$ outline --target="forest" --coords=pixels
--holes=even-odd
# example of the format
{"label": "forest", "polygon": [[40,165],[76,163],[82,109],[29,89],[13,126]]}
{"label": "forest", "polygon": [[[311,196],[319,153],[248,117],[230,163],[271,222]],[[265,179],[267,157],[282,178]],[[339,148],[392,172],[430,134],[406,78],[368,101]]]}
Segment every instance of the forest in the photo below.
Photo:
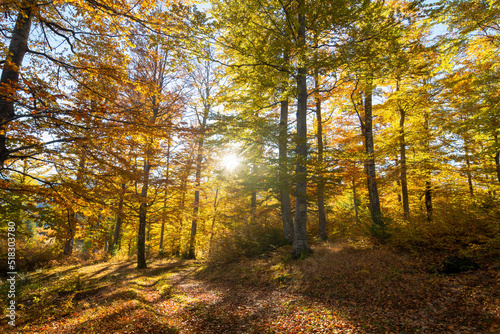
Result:
{"label": "forest", "polygon": [[500,330],[500,4],[499,0],[194,0],[3,0],[0,4],[0,285],[2,315],[0,329],[23,333],[495,333]]}

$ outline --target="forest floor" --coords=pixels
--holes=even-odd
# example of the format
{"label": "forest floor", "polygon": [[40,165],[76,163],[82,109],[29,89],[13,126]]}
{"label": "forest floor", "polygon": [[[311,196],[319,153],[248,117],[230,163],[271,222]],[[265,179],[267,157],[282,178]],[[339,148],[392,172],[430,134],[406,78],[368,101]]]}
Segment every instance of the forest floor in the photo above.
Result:
{"label": "forest floor", "polygon": [[147,270],[137,270],[133,261],[64,266],[38,271],[25,276],[18,288],[16,327],[12,330],[7,324],[5,315],[1,319],[0,332],[27,333],[285,333],[500,333],[500,271],[483,266],[480,270],[451,275],[445,275],[428,272],[433,259],[398,254],[388,249],[363,245],[327,244],[313,246],[314,254],[305,260],[290,261],[287,256],[290,250],[286,247],[261,257],[217,266],[195,261],[156,259],[149,261]]}

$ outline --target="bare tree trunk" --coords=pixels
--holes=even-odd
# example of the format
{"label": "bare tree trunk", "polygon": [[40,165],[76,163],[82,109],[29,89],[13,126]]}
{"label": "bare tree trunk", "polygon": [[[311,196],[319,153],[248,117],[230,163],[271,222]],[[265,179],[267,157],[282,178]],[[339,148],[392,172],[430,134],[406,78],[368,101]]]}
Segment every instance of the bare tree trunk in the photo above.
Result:
{"label": "bare tree trunk", "polygon": [[170,148],[171,144],[169,138],[167,145],[167,154],[166,175],[165,196],[165,197],[161,219],[161,231],[160,238],[159,251],[163,251],[164,236],[164,232],[166,216],[166,207],[168,196],[169,177],[170,159]]}
{"label": "bare tree trunk", "polygon": [[150,163],[148,158],[146,158],[144,163],[143,184],[141,191],[141,203],[139,209],[139,227],[138,232],[137,255],[137,269],[146,269],[147,267],[145,254],[146,248],[145,246],[146,242],[146,236],[147,214],[147,194],[149,186],[149,179],[151,167]]}
{"label": "bare tree trunk", "polygon": [[365,94],[364,113],[365,117],[363,130],[365,141],[365,149],[368,157],[365,162],[365,168],[367,176],[367,181],[369,196],[370,209],[372,221],[372,232],[374,236],[380,239],[385,239],[387,235],[386,227],[383,221],[380,206],[376,177],[376,170],[374,154],[373,126],[372,124],[373,120],[372,109],[372,79],[368,78],[366,81]]}
{"label": "bare tree trunk", "polygon": [[472,179],[471,166],[468,143],[464,137],[465,160],[466,162],[466,173],[468,181],[469,191],[470,196],[473,197],[474,197],[474,191]]}
{"label": "bare tree trunk", "polygon": [[353,174],[352,181],[353,199],[354,204],[355,220],[355,226],[359,225],[358,224],[358,211],[357,200],[356,187],[355,178]]}
{"label": "bare tree trunk", "polygon": [[495,132],[494,137],[495,147],[496,151],[494,159],[495,163],[497,177],[499,184],[500,182],[500,156],[498,138],[498,136]]}
{"label": "bare tree trunk", "polygon": [[[318,93],[317,93],[315,98],[317,127],[316,132],[318,151],[318,159],[319,171],[317,189],[317,194],[318,216],[319,219],[318,224],[319,227],[318,232],[318,240],[323,241],[329,240],[326,233],[326,216],[324,200],[324,183],[325,185],[323,174],[324,150],[322,128],[322,119],[321,100]],[[319,90],[320,87],[319,82],[319,76],[317,68],[315,71],[315,89]]]}
{"label": "bare tree trunk", "polygon": [[73,248],[74,242],[74,238],[76,230],[76,215],[72,208],[68,208],[67,211],[67,217],[68,225],[67,234],[63,251],[64,256],[65,255],[72,255]]}
{"label": "bare tree trunk", "polygon": [[[296,153],[297,157],[296,168],[296,202],[295,213],[294,238],[292,248],[292,257],[297,258],[307,256],[311,251],[307,241],[307,146],[307,99],[308,95],[307,90],[307,69],[305,66],[305,59],[301,59],[302,66],[298,69],[297,84],[298,101],[297,102],[297,134]],[[299,48],[305,48],[306,29],[305,18],[305,0],[298,0],[298,21],[299,25],[298,34]]]}
{"label": "bare tree trunk", "polygon": [[433,218],[432,195],[431,174],[430,169],[431,171],[430,162],[430,136],[429,117],[428,113],[424,113],[424,133],[425,131],[424,145],[427,156],[425,163],[426,173],[425,191],[424,193],[425,197],[426,219],[429,223]]}
{"label": "bare tree trunk", "polygon": [[219,190],[217,187],[216,192],[213,207],[214,208],[214,212],[213,214],[211,227],[209,245],[209,255],[210,255],[212,248],[212,244],[214,233],[214,228],[216,219],[217,209],[218,202],[217,202]]}
{"label": "bare tree trunk", "polygon": [[120,245],[121,229],[123,218],[123,212],[124,196],[126,187],[126,183],[122,183],[117,212],[116,222],[114,232],[113,238],[113,242],[110,248],[110,252],[115,252],[120,249]]}
{"label": "bare tree trunk", "polygon": [[279,139],[279,169],[280,191],[281,212],[282,216],[284,236],[289,243],[293,243],[293,219],[291,211],[291,206],[288,176],[287,151],[288,108],[288,99],[281,101]]}
{"label": "bare tree trunk", "polygon": [[191,228],[187,258],[192,259],[196,259],[195,248],[195,241],[197,230],[197,221],[199,209],[200,190],[201,182],[201,173],[203,158],[203,149],[205,132],[206,124],[208,116],[209,109],[207,107],[204,111],[202,122],[200,130],[200,135],[198,143],[198,149],[196,166],[195,187],[195,195],[193,213],[193,218]]}
{"label": "bare tree trunk", "polygon": [[13,32],[10,41],[8,55],[3,65],[3,69],[0,81],[0,169],[3,168],[4,162],[10,157],[10,153],[7,147],[7,136],[8,124],[15,116],[14,104],[16,100],[16,93],[18,90],[18,85],[19,75],[24,56],[28,49],[28,40],[33,16],[32,9],[34,2],[33,0],[26,0],[21,3]]}
{"label": "bare tree trunk", "polygon": [[[406,153],[405,130],[405,121],[406,111],[398,104],[399,114],[400,112],[399,131],[400,157],[400,173],[401,187],[403,207],[403,213],[404,219],[408,219],[410,214],[409,203],[408,189],[407,182],[407,174]],[[399,91],[399,80],[398,78],[397,87],[397,91]]]}
{"label": "bare tree trunk", "polygon": [[[67,238],[65,244],[63,252],[64,255],[72,255],[74,241],[74,237],[76,232],[77,224],[77,215],[74,211],[70,203],[70,207],[68,209],[68,223]],[[76,176],[76,184],[80,184],[82,180],[84,170],[86,161],[85,151],[81,148],[80,154],[80,158],[77,175]]]}

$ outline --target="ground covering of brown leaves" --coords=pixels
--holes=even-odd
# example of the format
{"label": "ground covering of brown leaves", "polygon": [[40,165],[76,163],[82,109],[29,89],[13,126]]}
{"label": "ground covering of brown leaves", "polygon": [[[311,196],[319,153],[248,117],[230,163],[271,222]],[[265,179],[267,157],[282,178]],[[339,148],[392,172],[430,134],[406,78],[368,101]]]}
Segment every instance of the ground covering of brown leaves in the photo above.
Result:
{"label": "ground covering of brown leaves", "polygon": [[109,262],[91,265],[73,265],[34,273],[27,276],[19,292],[16,328],[11,332],[4,316],[0,325],[0,332],[37,333],[484,333],[500,333],[500,272],[484,264],[480,270],[451,275],[434,274],[428,270],[433,260],[405,255],[380,247],[340,244],[327,244],[314,246],[314,254],[305,260],[291,261],[286,257],[290,250],[286,247],[260,258],[246,259],[235,263],[213,266],[194,261],[154,259],[147,270],[136,270],[134,262]]}

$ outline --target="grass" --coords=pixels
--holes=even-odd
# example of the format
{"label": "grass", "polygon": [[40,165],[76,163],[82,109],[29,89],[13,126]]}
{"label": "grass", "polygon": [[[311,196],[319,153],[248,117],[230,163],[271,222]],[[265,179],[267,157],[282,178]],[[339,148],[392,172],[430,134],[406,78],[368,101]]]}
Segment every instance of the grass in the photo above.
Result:
{"label": "grass", "polygon": [[[132,261],[110,262],[88,265],[71,265],[33,272],[26,276],[18,290],[16,332],[21,333],[279,333],[495,333],[500,331],[500,272],[485,265],[480,270],[452,275],[439,275],[428,271],[435,259],[403,255],[382,246],[375,247],[367,242],[314,245],[314,254],[303,260],[291,261],[288,255],[291,249],[283,247],[262,256],[222,265],[207,264],[195,261],[155,259],[148,263],[148,270],[136,270]],[[3,316],[0,331],[10,330]]]}

